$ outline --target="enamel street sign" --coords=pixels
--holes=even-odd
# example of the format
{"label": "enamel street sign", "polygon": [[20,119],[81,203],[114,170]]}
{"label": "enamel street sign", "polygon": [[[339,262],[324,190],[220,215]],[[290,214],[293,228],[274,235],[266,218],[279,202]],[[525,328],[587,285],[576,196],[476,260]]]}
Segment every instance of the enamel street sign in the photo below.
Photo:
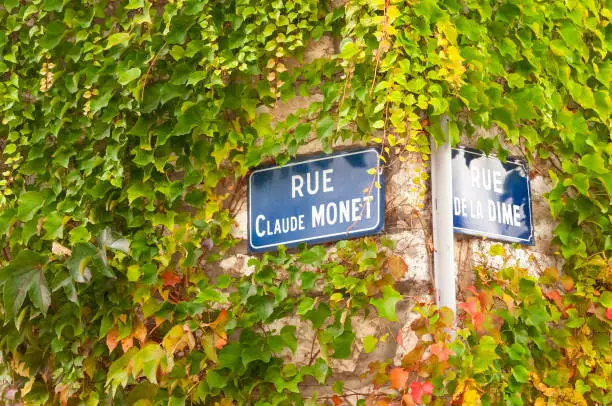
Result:
{"label": "enamel street sign", "polygon": [[291,247],[303,242],[311,244],[364,236],[378,233],[384,228],[384,186],[381,170],[377,171],[379,156],[377,151],[374,148],[342,153],[293,162],[280,166],[258,169],[251,173],[248,180],[248,229],[249,251],[254,252],[261,252],[273,250],[280,244]]}
{"label": "enamel street sign", "polygon": [[523,160],[509,158],[505,163],[493,156],[488,156],[477,150],[457,148],[452,148],[453,224],[454,232],[497,239],[503,241],[532,245],[534,242],[532,220],[529,174],[527,166]]}

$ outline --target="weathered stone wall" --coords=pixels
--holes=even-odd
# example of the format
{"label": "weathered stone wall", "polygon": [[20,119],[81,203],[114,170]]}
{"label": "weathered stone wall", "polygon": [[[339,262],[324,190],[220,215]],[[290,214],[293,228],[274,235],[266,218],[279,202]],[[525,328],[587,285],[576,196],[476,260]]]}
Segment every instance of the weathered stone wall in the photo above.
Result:
{"label": "weathered stone wall", "polygon": [[[410,330],[410,324],[417,318],[411,309],[417,299],[433,301],[433,293],[431,197],[427,172],[422,172],[425,167],[418,154],[412,154],[406,162],[394,161],[385,170],[386,209],[385,224],[385,235],[397,243],[396,254],[402,256],[410,268],[396,288],[407,298],[396,306],[399,323],[391,323],[377,318],[365,320],[357,318],[353,319],[354,330],[357,335],[352,358],[332,361],[334,377],[345,381],[345,388],[359,392],[368,392],[367,381],[361,381],[359,376],[366,371],[369,363],[374,360],[394,359],[396,363],[416,345],[416,336]],[[510,244],[504,244],[512,260],[534,273],[547,267],[560,267],[559,258],[554,255],[554,249],[551,245],[552,233],[555,223],[550,217],[548,206],[543,196],[550,188],[550,181],[543,175],[547,170],[540,170],[533,173],[531,187],[536,244],[531,247],[514,247]],[[488,256],[489,247],[497,242],[479,238],[456,235],[455,240],[455,250],[458,300],[461,300],[466,287],[473,283],[472,267],[487,260],[491,266],[500,266]],[[242,241],[227,258],[215,265],[216,271],[239,275],[254,272],[248,265],[249,254],[247,250],[247,209],[246,193],[235,216],[235,223],[232,233]],[[314,334],[310,325],[295,318],[275,323],[279,330],[283,324],[297,325],[298,349],[296,355],[284,354],[298,365],[306,365],[309,361]],[[281,121],[291,114],[323,98],[315,94],[307,97],[297,97],[264,112],[271,114],[275,121]],[[307,62],[317,58],[328,57],[336,50],[333,41],[324,36],[319,42],[312,45],[304,55]],[[384,342],[380,342],[374,353],[364,354],[362,340],[367,335],[382,336],[390,332],[397,336],[399,326],[403,326],[401,336],[403,343],[399,344],[391,337]],[[321,151],[320,144],[314,139],[298,151],[298,155],[304,156]],[[320,394],[329,392],[328,388],[319,387],[314,381],[304,383],[303,390],[307,393],[316,391]],[[501,136],[497,131],[483,132],[479,136]],[[461,144],[473,147],[473,141],[464,137]],[[339,150],[357,145],[343,144],[333,146]],[[520,152],[508,146],[512,154]]]}

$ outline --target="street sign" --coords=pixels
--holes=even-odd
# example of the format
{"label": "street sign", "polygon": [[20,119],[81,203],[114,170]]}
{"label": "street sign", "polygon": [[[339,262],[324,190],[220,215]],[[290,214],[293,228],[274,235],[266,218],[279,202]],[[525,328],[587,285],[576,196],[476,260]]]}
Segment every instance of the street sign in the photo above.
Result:
{"label": "street sign", "polygon": [[291,247],[306,241],[310,244],[364,236],[380,232],[384,226],[384,187],[382,170],[377,170],[379,163],[378,150],[370,149],[341,153],[294,162],[281,166],[258,169],[251,173],[248,180],[248,230],[249,250],[253,252],[271,251],[280,244]]}
{"label": "street sign", "polygon": [[525,162],[519,159],[508,159],[505,163],[493,156],[488,156],[477,150],[458,148],[452,148],[453,225],[454,232],[478,236],[483,236],[504,241],[531,245],[534,244],[529,177],[529,171]]}

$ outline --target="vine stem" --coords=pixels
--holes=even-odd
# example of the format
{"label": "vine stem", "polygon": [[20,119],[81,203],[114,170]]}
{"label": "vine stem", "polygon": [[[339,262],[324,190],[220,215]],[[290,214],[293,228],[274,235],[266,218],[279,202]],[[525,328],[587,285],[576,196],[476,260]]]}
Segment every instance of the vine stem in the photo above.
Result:
{"label": "vine stem", "polygon": [[312,365],[314,359],[318,353],[318,351],[316,355],[314,352],[314,348],[315,342],[317,336],[316,332],[313,332],[313,338],[311,344],[311,348],[310,352],[309,361],[308,365]]}
{"label": "vine stem", "polygon": [[[376,81],[376,79],[382,51],[382,45],[387,35],[385,30],[383,27],[383,34],[376,56],[376,63],[374,71],[374,75],[371,88],[369,94],[370,98],[372,96]],[[385,21],[385,26],[388,26],[387,9],[389,5],[389,0],[385,0],[384,7],[384,14],[383,14]]]}
{"label": "vine stem", "polygon": [[[377,182],[377,178],[380,173],[381,169],[381,164],[380,166],[381,157],[377,161],[376,172],[373,177],[371,182],[367,189],[366,193],[366,197],[371,197],[373,188]],[[388,119],[388,103],[385,102],[385,117],[383,131],[383,135],[381,145],[381,150],[380,154],[382,158],[384,152],[384,148],[387,137],[386,135],[386,131]],[[355,220],[346,230],[347,235],[357,224],[360,220]],[[365,204],[362,204],[360,214],[360,218],[362,217],[365,210]]]}
{"label": "vine stem", "polygon": [[144,93],[147,83],[150,72],[155,64],[159,55],[163,49],[167,46],[168,43],[167,40],[157,52],[149,65],[149,66],[145,75],[143,86],[141,94],[141,102],[144,98]]}

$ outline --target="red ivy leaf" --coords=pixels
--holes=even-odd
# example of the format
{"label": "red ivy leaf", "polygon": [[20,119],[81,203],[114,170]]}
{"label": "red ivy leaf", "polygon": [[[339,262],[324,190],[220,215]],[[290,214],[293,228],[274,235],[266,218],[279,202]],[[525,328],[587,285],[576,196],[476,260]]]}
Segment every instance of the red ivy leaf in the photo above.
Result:
{"label": "red ivy leaf", "polygon": [[564,317],[567,317],[566,309],[564,305],[563,304],[562,299],[560,293],[556,290],[555,290],[545,293],[545,295],[549,300],[553,301],[562,312]]}
{"label": "red ivy leaf", "polygon": [[431,345],[430,349],[431,353],[437,357],[439,361],[447,361],[449,357],[449,355],[454,355],[454,352],[453,352],[444,345],[444,343],[438,343]]}
{"label": "red ivy leaf", "polygon": [[410,384],[411,394],[413,399],[415,403],[422,403],[422,395],[431,395],[433,391],[433,385],[427,381],[423,383],[415,381]]}
{"label": "red ivy leaf", "polygon": [[406,388],[406,384],[409,376],[409,372],[400,367],[396,367],[391,370],[390,376],[390,382],[392,387],[399,390],[402,390]]}
{"label": "red ivy leaf", "polygon": [[612,308],[607,308],[606,311],[606,317],[608,320],[612,320]]}
{"label": "red ivy leaf", "polygon": [[475,314],[478,311],[477,306],[478,304],[475,298],[471,297],[466,300],[468,301],[459,304],[458,307],[462,309],[471,315]]}
{"label": "red ivy leaf", "polygon": [[181,281],[181,277],[170,271],[166,271],[161,275],[163,280],[163,286],[165,287],[169,287],[167,286],[173,287]]}
{"label": "red ivy leaf", "polygon": [[462,309],[468,313],[471,317],[474,327],[478,330],[481,326],[484,320],[484,314],[478,310],[479,304],[478,299],[474,297],[470,297],[467,301],[458,305],[458,307]]}

